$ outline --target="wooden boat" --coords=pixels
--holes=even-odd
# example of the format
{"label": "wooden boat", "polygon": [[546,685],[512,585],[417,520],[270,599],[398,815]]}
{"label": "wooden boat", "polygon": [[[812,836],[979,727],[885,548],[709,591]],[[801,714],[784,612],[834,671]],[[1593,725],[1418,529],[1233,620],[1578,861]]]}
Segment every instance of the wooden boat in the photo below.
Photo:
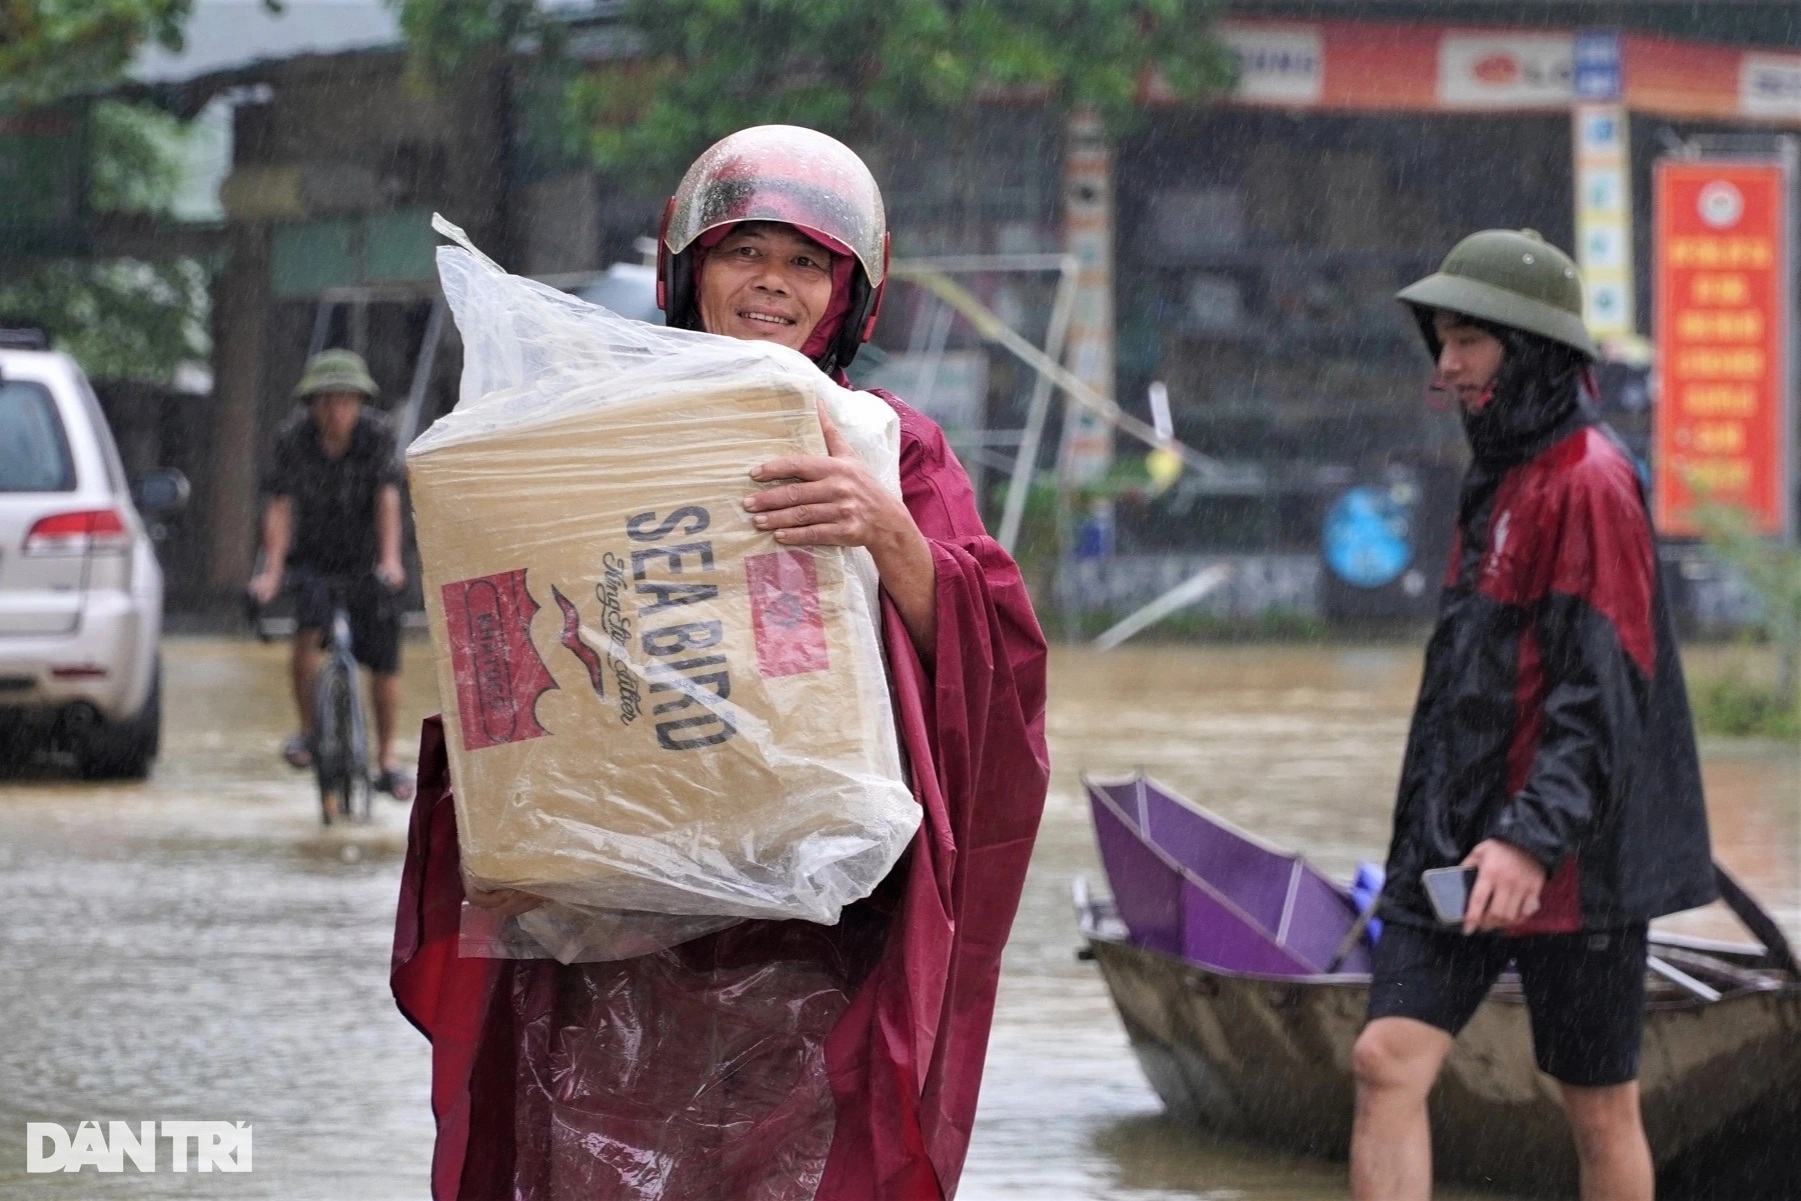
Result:
{"label": "wooden boat", "polygon": [[[1217,1133],[1340,1158],[1348,1152],[1353,1102],[1351,1047],[1364,1021],[1369,979],[1368,941],[1349,893],[1298,857],[1276,850],[1141,775],[1116,782],[1085,781],[1113,899],[1093,899],[1078,882],[1078,915],[1087,951],[1103,973],[1140,1064],[1169,1112]],[[1801,1195],[1801,973],[1776,924],[1722,872],[1738,913],[1766,944],[1761,947],[1653,934],[1641,1079],[1644,1117],[1664,1193],[1743,1200]],[[1528,1017],[1516,975],[1505,974],[1457,1042],[1430,1101],[1438,1176],[1521,1194],[1575,1196],[1576,1162],[1554,1082],[1534,1068]]]}

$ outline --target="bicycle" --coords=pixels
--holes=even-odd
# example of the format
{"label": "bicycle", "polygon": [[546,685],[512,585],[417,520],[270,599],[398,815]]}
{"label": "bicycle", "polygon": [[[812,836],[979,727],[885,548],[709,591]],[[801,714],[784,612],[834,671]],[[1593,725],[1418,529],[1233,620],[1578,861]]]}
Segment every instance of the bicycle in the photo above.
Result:
{"label": "bicycle", "polygon": [[325,824],[332,824],[335,799],[337,812],[358,824],[370,821],[373,782],[368,765],[368,725],[361,694],[361,672],[353,654],[346,596],[354,581],[341,577],[329,577],[322,581],[331,599],[330,618],[322,640],[326,655],[314,683],[314,744],[312,751]]}
{"label": "bicycle", "polygon": [[[324,589],[329,600],[329,617],[321,633],[321,648],[325,653],[313,683],[313,735],[309,747],[319,792],[323,824],[330,826],[338,816],[359,825],[371,819],[374,780],[369,769],[368,723],[362,698],[361,669],[353,654],[347,597],[358,582],[349,576],[319,577],[313,582]],[[258,638],[264,641],[273,640],[254,599],[246,597]]]}

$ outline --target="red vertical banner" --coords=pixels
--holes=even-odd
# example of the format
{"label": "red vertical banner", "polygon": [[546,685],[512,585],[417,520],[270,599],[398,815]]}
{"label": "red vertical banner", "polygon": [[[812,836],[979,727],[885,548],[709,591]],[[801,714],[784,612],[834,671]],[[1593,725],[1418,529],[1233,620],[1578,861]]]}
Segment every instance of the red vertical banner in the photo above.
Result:
{"label": "red vertical banner", "polygon": [[1654,489],[1658,526],[1666,534],[1696,535],[1695,507],[1704,502],[1746,509],[1760,532],[1777,535],[1789,533],[1790,405],[1789,329],[1793,297],[1789,270],[1789,179],[1782,165],[1768,162],[1664,161],[1657,163],[1654,175],[1655,243],[1655,335],[1661,384],[1655,424]]}

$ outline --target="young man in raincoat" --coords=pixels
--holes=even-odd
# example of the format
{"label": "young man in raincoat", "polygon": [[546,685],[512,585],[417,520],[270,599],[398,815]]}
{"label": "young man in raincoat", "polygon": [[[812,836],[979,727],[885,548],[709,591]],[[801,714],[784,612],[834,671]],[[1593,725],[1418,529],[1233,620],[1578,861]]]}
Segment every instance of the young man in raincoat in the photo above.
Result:
{"label": "young man in raincoat", "polygon": [[[867,546],[880,573],[886,658],[913,790],[926,816],[905,858],[869,899],[847,907],[838,926],[753,920],[668,951],[610,964],[458,957],[459,914],[465,896],[441,727],[427,723],[397,926],[392,983],[402,1011],[433,1041],[434,1197],[441,1201],[692,1201],[940,1201],[954,1191],[969,1140],[1003,948],[1017,905],[1048,782],[1043,730],[1045,645],[1015,563],[984,531],[967,478],[934,422],[886,395],[900,418],[902,499],[892,498],[826,424],[827,455],[763,463],[745,480],[747,519],[787,546]],[[835,380],[872,331],[887,271],[888,240],[880,194],[866,167],[847,147],[811,130],[769,125],[722,140],[692,165],[665,212],[658,295],[672,325],[796,348]],[[522,893],[469,891],[469,901],[498,914],[520,913],[537,902]]]}
{"label": "young man in raincoat", "polygon": [[[1358,1091],[1352,1147],[1352,1190],[1362,1201],[1415,1201],[1432,1192],[1426,1097],[1453,1041],[1510,960],[1521,969],[1539,1068],[1558,1080],[1577,1148],[1584,1201],[1650,1201],[1653,1165],[1643,1130],[1636,1082],[1644,1000],[1647,923],[1657,916],[1709,903],[1716,893],[1694,736],[1671,620],[1660,587],[1652,529],[1634,463],[1591,409],[1593,344],[1582,322],[1582,284],[1571,260],[1532,231],[1487,230],[1459,242],[1437,273],[1401,291],[1459,407],[1474,459],[1461,491],[1454,547],[1405,755],[1381,911],[1386,924],[1376,951],[1368,1023],[1353,1052]],[[1460,865],[1476,869],[1460,926],[1440,924],[1421,885],[1423,871]]]}

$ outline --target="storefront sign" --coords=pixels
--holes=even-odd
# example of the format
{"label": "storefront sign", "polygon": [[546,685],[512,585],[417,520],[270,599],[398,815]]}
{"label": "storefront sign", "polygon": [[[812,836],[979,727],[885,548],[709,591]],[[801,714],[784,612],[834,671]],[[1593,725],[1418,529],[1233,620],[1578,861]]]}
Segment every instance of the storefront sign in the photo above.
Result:
{"label": "storefront sign", "polygon": [[1790,534],[1791,395],[1787,332],[1792,311],[1789,176],[1782,166],[1767,162],[1689,162],[1659,161],[1654,172],[1656,259],[1656,342],[1661,385],[1657,410],[1653,483],[1659,527],[1667,534],[1698,534],[1694,508],[1701,502],[1743,507],[1763,534]]}
{"label": "storefront sign", "polygon": [[[1357,112],[1523,112],[1559,110],[1577,101],[1619,101],[1632,111],[1676,118],[1758,120],[1801,126],[1801,54],[1652,36],[1609,29],[1552,29],[1512,31],[1404,21],[1304,21],[1233,17],[1219,23],[1219,37],[1238,60],[1239,80],[1229,98],[1232,103]],[[1153,73],[1147,80],[1142,99],[1151,104],[1179,103],[1178,95]]]}
{"label": "storefront sign", "polygon": [[1574,67],[1574,92],[1578,98],[1588,101],[1616,101],[1621,94],[1622,78],[1620,36],[1615,30],[1580,30],[1575,36],[1573,55]]}
{"label": "storefront sign", "polygon": [[1741,61],[1740,74],[1740,106],[1745,115],[1763,118],[1801,119],[1801,56],[1746,53]]}
{"label": "storefront sign", "polygon": [[435,238],[431,228],[431,211],[402,209],[353,216],[273,223],[270,275],[275,296],[285,299],[315,297],[331,289],[427,281],[433,278]]}
{"label": "storefront sign", "polygon": [[1577,104],[1573,114],[1573,138],[1575,150],[1576,251],[1585,286],[1585,318],[1591,333],[1601,340],[1636,336],[1632,249],[1628,117],[1624,105],[1611,104]]}
{"label": "storefront sign", "polygon": [[0,189],[7,201],[0,209],[0,259],[12,255],[84,253],[91,236],[86,200],[86,115],[82,109],[69,109],[0,115]]}
{"label": "storefront sign", "polygon": [[1570,33],[1499,35],[1445,33],[1439,50],[1439,95],[1446,108],[1510,109],[1555,108],[1568,106],[1574,95],[1574,43]]}
{"label": "storefront sign", "polygon": [[1237,81],[1232,94],[1235,100],[1249,104],[1310,105],[1319,103],[1324,72],[1323,36],[1318,26],[1266,27],[1240,25],[1222,28],[1219,39],[1233,55],[1237,66]]}

